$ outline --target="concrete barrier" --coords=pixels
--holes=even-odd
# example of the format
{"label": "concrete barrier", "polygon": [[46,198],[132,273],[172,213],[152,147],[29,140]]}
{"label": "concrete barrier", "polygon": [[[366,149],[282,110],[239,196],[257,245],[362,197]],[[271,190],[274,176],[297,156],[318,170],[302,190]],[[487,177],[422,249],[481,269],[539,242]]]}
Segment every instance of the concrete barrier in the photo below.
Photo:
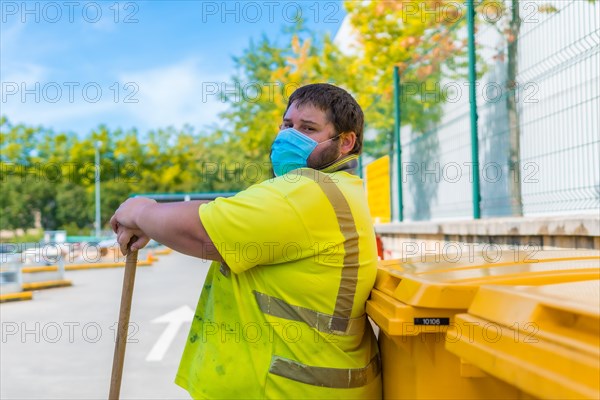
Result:
{"label": "concrete barrier", "polygon": [[21,263],[14,258],[3,263],[0,269],[0,302],[24,300],[30,300],[32,297],[31,293],[24,293],[22,286],[22,276]]}
{"label": "concrete barrier", "polygon": [[424,254],[436,254],[448,252],[467,252],[488,251],[500,248],[510,251],[524,249],[533,252],[544,250],[567,250],[574,249],[595,251],[600,255],[600,217],[592,215],[567,215],[563,216],[486,218],[478,220],[419,221],[395,222],[375,225],[376,233],[381,237],[384,247],[384,259],[399,259]]}

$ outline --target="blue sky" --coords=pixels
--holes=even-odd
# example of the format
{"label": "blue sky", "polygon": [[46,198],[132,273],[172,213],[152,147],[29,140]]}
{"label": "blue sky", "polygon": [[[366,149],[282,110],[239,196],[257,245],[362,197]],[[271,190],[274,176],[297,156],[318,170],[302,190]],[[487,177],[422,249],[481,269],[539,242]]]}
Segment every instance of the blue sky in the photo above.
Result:
{"label": "blue sky", "polygon": [[141,132],[170,125],[179,127],[186,123],[198,128],[218,122],[217,114],[225,105],[210,91],[219,86],[233,88],[231,77],[234,72],[232,56],[241,55],[252,39],[258,40],[263,33],[277,39],[283,26],[292,27],[297,16],[302,15],[310,29],[335,35],[345,15],[342,2],[337,0],[279,1],[43,1],[6,1],[1,1],[0,69],[2,85],[0,112],[14,124],[43,125],[58,131],[72,131],[85,134],[103,122],[111,128],[138,128]]}

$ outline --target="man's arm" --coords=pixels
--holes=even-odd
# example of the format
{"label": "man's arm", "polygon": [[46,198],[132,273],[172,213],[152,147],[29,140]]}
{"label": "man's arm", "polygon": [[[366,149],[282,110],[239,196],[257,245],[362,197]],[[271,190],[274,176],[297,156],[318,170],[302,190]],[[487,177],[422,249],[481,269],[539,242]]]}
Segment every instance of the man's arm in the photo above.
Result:
{"label": "man's arm", "polygon": [[207,233],[200,219],[198,211],[199,206],[208,201],[194,201],[170,203],[158,203],[153,200],[145,198],[132,198],[124,202],[115,213],[111,219],[111,226],[117,234],[117,239],[123,253],[127,253],[127,247],[132,237],[136,235],[137,239],[132,245],[133,250],[144,247],[151,238],[179,252],[204,259],[223,261]]}

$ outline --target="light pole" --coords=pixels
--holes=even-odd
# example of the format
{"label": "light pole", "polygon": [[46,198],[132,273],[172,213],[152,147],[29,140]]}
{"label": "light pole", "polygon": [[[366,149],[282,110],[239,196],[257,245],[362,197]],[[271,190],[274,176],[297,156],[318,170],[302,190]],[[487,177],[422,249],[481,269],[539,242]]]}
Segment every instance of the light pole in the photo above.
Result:
{"label": "light pole", "polygon": [[97,141],[95,144],[95,234],[96,238],[100,238],[101,218],[100,197],[100,148],[102,145],[102,141]]}

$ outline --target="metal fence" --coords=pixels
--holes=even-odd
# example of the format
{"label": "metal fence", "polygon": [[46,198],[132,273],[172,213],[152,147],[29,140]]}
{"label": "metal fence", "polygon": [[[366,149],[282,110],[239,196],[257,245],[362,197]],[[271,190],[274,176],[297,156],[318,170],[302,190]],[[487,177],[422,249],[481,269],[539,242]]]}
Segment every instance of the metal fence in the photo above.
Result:
{"label": "metal fence", "polygon": [[[463,89],[463,93],[443,102],[441,119],[428,131],[416,131],[403,121],[403,91],[414,82],[407,82],[400,71],[398,80],[397,141],[402,143],[394,149],[393,210],[394,220],[414,220],[597,212],[600,208],[600,16],[599,1],[575,0],[520,2],[507,0],[508,15],[519,15],[519,24],[509,25],[517,35],[511,37],[477,13],[478,2],[464,4],[473,7],[476,30],[469,31],[469,25],[462,21],[459,36],[472,38],[474,58],[469,59],[469,68],[476,67],[478,73],[469,78],[465,70],[464,79],[439,83]],[[466,90],[472,89],[477,102],[470,100]],[[518,9],[516,14],[511,8],[516,4]]]}

